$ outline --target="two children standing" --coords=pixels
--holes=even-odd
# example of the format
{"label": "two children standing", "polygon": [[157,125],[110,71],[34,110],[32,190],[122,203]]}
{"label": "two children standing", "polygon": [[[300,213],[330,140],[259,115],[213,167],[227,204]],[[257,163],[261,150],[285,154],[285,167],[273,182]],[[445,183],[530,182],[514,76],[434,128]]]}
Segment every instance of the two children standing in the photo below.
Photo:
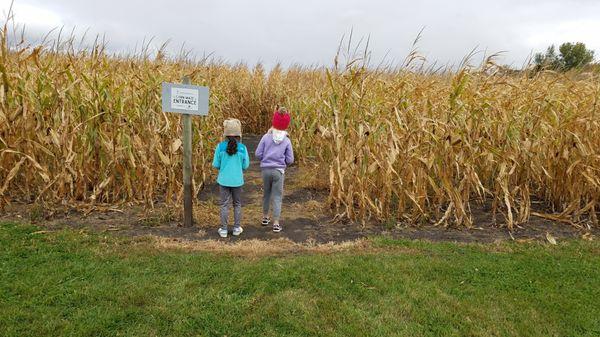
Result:
{"label": "two children standing", "polygon": [[[282,107],[273,112],[272,127],[262,138],[255,152],[256,157],[260,160],[263,182],[263,216],[261,224],[265,226],[269,225],[271,218],[269,212],[273,203],[272,211],[273,231],[279,233],[282,229],[280,221],[285,169],[295,161],[291,142],[286,131],[290,123],[290,115],[286,109]],[[241,143],[241,122],[236,119],[229,119],[224,122],[224,135],[226,139],[217,146],[212,165],[219,170],[217,182],[220,186],[220,208],[221,226],[218,231],[220,237],[227,237],[228,216],[230,201],[234,206],[234,220],[233,235],[238,237],[243,231],[241,224],[241,188],[244,184],[243,173],[249,166],[249,157],[246,146]]]}

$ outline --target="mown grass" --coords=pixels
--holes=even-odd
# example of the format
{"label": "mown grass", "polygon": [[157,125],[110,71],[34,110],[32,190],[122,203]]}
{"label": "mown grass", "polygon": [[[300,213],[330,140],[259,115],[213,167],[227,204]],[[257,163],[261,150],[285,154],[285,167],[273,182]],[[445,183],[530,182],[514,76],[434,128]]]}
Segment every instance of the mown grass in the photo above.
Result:
{"label": "mown grass", "polygon": [[0,223],[0,336],[104,336],[125,335],[148,336],[460,336],[596,336],[600,334],[600,267],[600,246],[599,242],[569,241],[553,246],[542,244],[465,245],[372,239],[372,249],[332,254],[300,254],[265,257],[238,257],[221,254],[158,249],[150,242],[70,231],[38,233],[39,227]]}

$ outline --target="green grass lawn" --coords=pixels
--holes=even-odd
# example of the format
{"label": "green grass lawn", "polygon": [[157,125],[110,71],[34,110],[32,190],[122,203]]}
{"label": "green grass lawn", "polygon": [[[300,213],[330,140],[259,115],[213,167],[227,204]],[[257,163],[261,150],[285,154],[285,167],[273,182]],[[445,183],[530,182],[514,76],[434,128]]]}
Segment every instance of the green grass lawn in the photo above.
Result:
{"label": "green grass lawn", "polygon": [[373,250],[328,254],[306,254],[271,257],[236,257],[219,254],[155,249],[150,243],[71,231],[52,233],[35,233],[39,227],[0,223],[0,336],[250,336],[600,336],[600,243],[579,241],[561,242],[556,246],[541,244],[464,245],[372,239]]}

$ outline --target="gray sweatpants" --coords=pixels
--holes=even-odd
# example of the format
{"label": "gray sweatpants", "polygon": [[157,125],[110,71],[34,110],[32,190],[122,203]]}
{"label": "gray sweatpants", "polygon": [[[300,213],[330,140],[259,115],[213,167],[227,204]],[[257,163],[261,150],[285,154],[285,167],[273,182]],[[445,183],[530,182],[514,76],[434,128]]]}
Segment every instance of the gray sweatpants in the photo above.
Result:
{"label": "gray sweatpants", "polygon": [[241,227],[241,218],[242,214],[241,205],[241,191],[242,187],[228,187],[220,185],[220,212],[221,228],[227,229],[228,223],[229,204],[232,200],[234,211],[234,227]]}
{"label": "gray sweatpants", "polygon": [[280,218],[283,193],[284,178],[284,174],[280,171],[274,168],[262,168],[263,187],[264,191],[263,200],[263,213],[268,215],[270,204],[272,199],[273,205],[273,211],[272,215],[275,220]]}

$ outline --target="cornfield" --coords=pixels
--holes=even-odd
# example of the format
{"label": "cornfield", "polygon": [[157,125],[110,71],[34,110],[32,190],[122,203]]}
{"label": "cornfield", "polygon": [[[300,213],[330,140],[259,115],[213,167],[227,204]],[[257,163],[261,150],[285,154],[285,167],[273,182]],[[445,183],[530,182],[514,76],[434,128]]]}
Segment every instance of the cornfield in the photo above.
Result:
{"label": "cornfield", "polygon": [[[155,202],[177,203],[182,197],[180,117],[160,111],[160,85],[162,81],[177,82],[186,74],[194,84],[210,86],[210,116],[194,119],[194,185],[197,191],[212,175],[209,166],[213,148],[220,138],[223,117],[241,118],[245,133],[262,133],[268,128],[271,111],[278,102],[287,105],[294,115],[290,132],[301,164],[314,163],[326,168],[329,179],[329,201],[334,215],[351,220],[400,220],[472,227],[472,205],[491,201],[494,212],[500,212],[509,228],[527,222],[532,214],[574,223],[584,220],[596,226],[600,195],[600,117],[599,113],[600,79],[597,73],[571,74],[518,72],[510,73],[495,65],[492,58],[477,67],[464,66],[456,71],[432,72],[410,66],[410,62],[399,68],[370,67],[367,53],[335,62],[334,67],[299,67],[266,69],[205,60],[200,62],[166,58],[161,50],[154,58],[144,54],[118,57],[110,55],[101,43],[80,51],[73,38],[33,47],[20,43],[10,45],[6,26],[0,38],[0,207],[14,201],[74,204],[138,202],[152,206]],[[550,211],[541,215],[533,212],[531,202],[543,202]]]}

